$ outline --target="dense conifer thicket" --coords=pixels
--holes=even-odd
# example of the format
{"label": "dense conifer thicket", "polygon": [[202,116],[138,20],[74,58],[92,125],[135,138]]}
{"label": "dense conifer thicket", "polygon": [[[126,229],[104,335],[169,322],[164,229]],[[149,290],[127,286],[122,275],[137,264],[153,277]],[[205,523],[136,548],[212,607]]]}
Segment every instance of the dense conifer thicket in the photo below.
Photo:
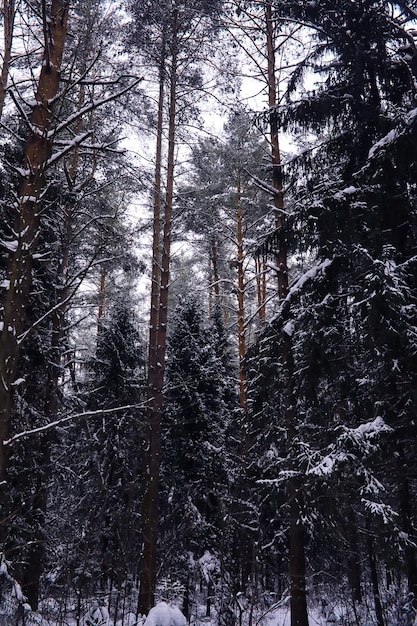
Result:
{"label": "dense conifer thicket", "polygon": [[277,626],[342,625],[412,626],[417,621],[417,470],[417,5],[410,0],[203,0],[47,1],[5,0],[1,6],[0,156],[0,624],[139,625],[157,600],[178,605],[191,624],[254,626],[273,619]]}

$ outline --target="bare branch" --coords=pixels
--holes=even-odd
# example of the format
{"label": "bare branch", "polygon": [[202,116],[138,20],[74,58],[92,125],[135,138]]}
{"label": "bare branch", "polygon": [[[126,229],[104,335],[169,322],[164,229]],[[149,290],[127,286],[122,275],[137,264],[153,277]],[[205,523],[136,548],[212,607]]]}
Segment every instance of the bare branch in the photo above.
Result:
{"label": "bare branch", "polygon": [[74,414],[64,417],[37,428],[20,432],[3,442],[3,447],[11,447],[17,442],[28,437],[38,434],[44,433],[72,421],[94,417],[101,417],[122,411],[130,410],[134,409],[145,408],[146,403],[141,404],[127,405],[116,407],[109,409],[103,409],[95,411],[91,411]]}

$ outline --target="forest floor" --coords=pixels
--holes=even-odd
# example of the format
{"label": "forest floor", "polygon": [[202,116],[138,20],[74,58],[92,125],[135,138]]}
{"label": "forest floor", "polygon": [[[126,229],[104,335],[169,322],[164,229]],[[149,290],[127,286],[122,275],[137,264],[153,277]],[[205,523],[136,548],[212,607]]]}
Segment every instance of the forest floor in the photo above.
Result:
{"label": "forest floor", "polygon": [[[101,600],[96,599],[86,600],[82,605],[69,602],[65,603],[66,609],[56,599],[44,600],[41,604],[39,613],[28,612],[25,626],[217,626],[227,619],[221,620],[213,601],[209,617],[205,602],[194,602],[188,622],[175,605],[180,603],[167,604],[162,602],[152,609],[147,618],[136,618],[137,594],[128,594],[121,602],[114,602],[114,598],[105,595]],[[365,594],[362,602],[354,607],[347,599],[332,600],[325,590],[321,589],[321,593],[311,600],[309,608],[309,626],[378,626],[372,596]],[[234,605],[230,618],[238,626],[290,626],[290,617],[289,598],[285,596],[275,603],[267,601],[266,597],[258,598],[260,602],[252,606],[248,599],[242,596]],[[385,593],[382,602],[385,626],[417,626],[417,619],[411,603],[404,602],[404,595],[400,593],[393,593],[389,595]],[[12,626],[2,620],[2,613],[0,604],[0,626]],[[108,600],[111,606],[107,608]]]}
{"label": "forest floor", "polygon": [[[27,621],[28,626],[146,626],[143,619],[137,620],[133,613],[127,613],[121,618],[115,620],[111,615],[108,620],[97,618],[97,622],[86,614],[80,620],[69,615],[62,619],[55,619],[51,616],[37,619],[33,613],[34,618]],[[345,613],[334,608],[318,608],[309,609],[309,626],[353,626],[356,622],[352,622]],[[290,611],[288,606],[282,606],[263,614],[253,615],[253,626],[290,626]],[[189,619],[190,626],[218,626],[218,617],[214,612],[211,618],[204,617],[204,607],[201,607],[201,612],[198,616],[199,611]],[[376,619],[374,615],[363,616],[359,618],[360,626],[376,626]],[[387,626],[397,626],[398,622],[388,620]],[[247,619],[242,619],[242,626],[247,626]],[[160,626],[169,626],[165,623]]]}

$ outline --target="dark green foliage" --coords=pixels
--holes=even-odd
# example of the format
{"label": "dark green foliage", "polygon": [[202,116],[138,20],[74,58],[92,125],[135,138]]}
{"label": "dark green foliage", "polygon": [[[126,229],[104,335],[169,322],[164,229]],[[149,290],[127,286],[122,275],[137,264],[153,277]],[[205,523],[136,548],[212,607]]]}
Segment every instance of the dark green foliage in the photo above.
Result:
{"label": "dark green foliage", "polygon": [[96,353],[90,364],[91,369],[95,375],[93,381],[95,387],[91,395],[92,407],[110,407],[137,402],[143,389],[140,384],[144,379],[145,356],[138,329],[134,322],[133,314],[125,302],[117,302],[114,306],[109,318],[100,319]]}
{"label": "dark green foliage", "polygon": [[[290,512],[287,500],[288,490],[295,480],[302,495],[300,516],[309,532],[308,554],[314,569],[320,565],[333,576],[336,551],[343,550],[346,557],[339,575],[345,574],[357,602],[361,594],[353,583],[355,567],[362,568],[358,578],[373,576],[370,542],[360,537],[376,534],[380,560],[390,564],[395,553],[402,564],[397,568],[406,578],[411,592],[415,591],[415,550],[402,544],[405,536],[414,536],[415,512],[411,494],[415,492],[413,459],[416,452],[413,433],[417,367],[415,339],[415,310],[417,294],[414,265],[416,252],[415,142],[416,138],[414,100],[415,46],[401,16],[387,2],[277,3],[277,11],[312,27],[317,44],[309,57],[299,67],[288,87],[288,100],[282,112],[283,125],[303,132],[322,133],[313,149],[297,158],[287,172],[288,181],[293,181],[292,213],[287,223],[297,250],[304,252],[308,268],[293,284],[277,315],[262,334],[249,362],[249,392],[252,399],[253,438],[262,486],[273,490],[272,498],[285,525]],[[320,76],[315,93],[295,93],[307,68],[313,68]],[[321,561],[319,545],[328,546],[326,563]],[[355,545],[347,556],[344,532]],[[369,557],[360,566],[358,554],[362,549]]]}
{"label": "dark green foliage", "polygon": [[170,334],[167,368],[166,414],[163,438],[162,469],[163,493],[161,547],[170,545],[170,536],[175,543],[175,553],[165,552],[165,572],[175,572],[185,584],[190,574],[189,553],[196,562],[207,550],[218,557],[224,543],[224,518],[232,477],[226,435],[231,427],[232,411],[236,399],[230,374],[230,360],[227,353],[224,331],[218,322],[215,327],[208,327],[204,324],[201,306],[195,297],[190,296],[180,299],[174,314],[173,325]]}
{"label": "dark green foliage", "polygon": [[[279,14],[287,15],[311,27],[317,42],[311,54],[299,64],[288,85],[288,100],[283,109],[281,119],[284,127],[330,133],[337,138],[337,151],[340,165],[347,181],[364,162],[374,141],[389,131],[399,114],[413,105],[414,83],[417,56],[414,39],[405,26],[403,16],[397,15],[390,2],[358,1],[353,2],[342,0],[336,2],[287,3],[276,7]],[[317,76],[316,87],[313,92],[303,92],[300,98],[295,95],[295,89],[299,87],[307,71],[314,71]]]}
{"label": "dark green foliage", "polygon": [[144,353],[132,304],[126,299],[115,303],[107,318],[101,318],[95,357],[89,362],[89,375],[80,397],[85,409],[96,411],[120,408],[109,414],[98,415],[73,426],[63,438],[55,452],[68,459],[56,476],[57,488],[65,502],[57,532],[65,532],[66,527],[71,528],[71,540],[66,548],[66,562],[57,568],[54,582],[63,584],[68,575],[74,588],[87,595],[100,589],[115,586],[119,589],[128,576],[136,573],[140,551],[136,539],[140,526],[140,520],[137,513],[139,506],[139,480],[143,450],[143,410],[139,405],[143,401],[144,385]]}

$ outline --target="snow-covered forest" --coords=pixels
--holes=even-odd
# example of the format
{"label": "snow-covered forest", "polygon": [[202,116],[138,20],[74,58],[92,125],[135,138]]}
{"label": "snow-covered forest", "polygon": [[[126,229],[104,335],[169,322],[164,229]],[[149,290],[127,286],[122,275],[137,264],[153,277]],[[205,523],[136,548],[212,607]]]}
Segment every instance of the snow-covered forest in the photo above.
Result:
{"label": "snow-covered forest", "polygon": [[404,0],[2,0],[0,18],[0,625],[77,626],[327,626],[413,626],[417,619],[417,1]]}

